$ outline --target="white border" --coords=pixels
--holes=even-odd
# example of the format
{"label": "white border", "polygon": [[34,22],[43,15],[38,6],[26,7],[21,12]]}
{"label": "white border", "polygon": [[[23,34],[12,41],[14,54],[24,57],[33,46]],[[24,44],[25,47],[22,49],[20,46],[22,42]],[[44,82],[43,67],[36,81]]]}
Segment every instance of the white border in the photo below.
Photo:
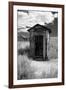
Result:
{"label": "white border", "polygon": [[[34,84],[39,83],[37,84],[42,83],[53,83],[62,82],[62,53],[61,55],[62,51],[61,48],[62,50],[62,8],[54,8],[42,7],[38,7],[26,6],[22,6],[14,5],[13,8],[13,18],[14,22],[13,20],[14,24],[13,29],[14,33],[12,34],[14,35],[13,38],[14,36],[13,45],[14,46],[13,53],[14,53],[13,58],[13,67],[14,65],[13,72],[13,78],[14,76],[13,80],[13,84],[15,85],[19,85],[22,84],[20,85],[25,84]],[[58,78],[46,79],[40,79],[26,80],[17,80],[17,12],[18,8],[20,10],[37,10],[50,11],[54,11],[58,12]]]}

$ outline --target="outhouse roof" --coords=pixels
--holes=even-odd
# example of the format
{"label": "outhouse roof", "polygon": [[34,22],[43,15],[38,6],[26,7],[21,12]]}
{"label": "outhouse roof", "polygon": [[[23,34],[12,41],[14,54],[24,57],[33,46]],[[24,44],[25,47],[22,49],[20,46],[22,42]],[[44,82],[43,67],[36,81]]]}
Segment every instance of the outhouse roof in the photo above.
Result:
{"label": "outhouse roof", "polygon": [[51,29],[50,29],[45,26],[38,24],[35,25],[29,29],[28,28],[29,33],[31,30],[35,31],[39,30],[37,31],[41,30],[42,32],[44,29],[44,31],[48,30],[49,32],[50,33],[51,33]]}

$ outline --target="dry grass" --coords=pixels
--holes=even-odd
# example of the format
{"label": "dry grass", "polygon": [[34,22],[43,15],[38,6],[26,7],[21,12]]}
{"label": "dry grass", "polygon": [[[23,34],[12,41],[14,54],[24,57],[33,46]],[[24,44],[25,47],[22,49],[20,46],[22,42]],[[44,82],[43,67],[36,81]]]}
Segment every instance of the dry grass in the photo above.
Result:
{"label": "dry grass", "polygon": [[26,55],[21,56],[20,54],[18,57],[17,65],[18,71],[17,70],[18,74],[18,78],[19,80],[22,79],[30,79],[34,78],[34,68],[31,67],[31,62],[27,57]]}
{"label": "dry grass", "polygon": [[57,61],[58,54],[58,50],[57,45],[58,47],[57,37],[51,37],[50,39],[50,43],[48,53],[48,55],[50,59],[49,61],[43,61],[39,60],[41,61],[36,61],[30,58],[28,58],[27,54],[25,54],[29,52],[29,48],[28,48],[30,44],[30,43],[26,41],[27,42],[24,42],[20,41],[22,42],[18,41],[17,49],[18,47],[18,57],[17,61],[18,59],[17,64],[18,72],[17,70],[18,74],[18,77],[16,77],[20,80],[21,79],[28,79],[43,78],[53,78],[57,77],[58,73],[58,59]]}
{"label": "dry grass", "polygon": [[37,79],[46,78],[53,78],[57,77],[58,71],[57,67],[58,67],[56,58],[55,60],[45,61],[35,61],[31,59],[30,59],[25,55],[21,56],[20,54],[18,57],[18,65],[17,63],[18,67],[18,79],[35,79],[39,78]]}

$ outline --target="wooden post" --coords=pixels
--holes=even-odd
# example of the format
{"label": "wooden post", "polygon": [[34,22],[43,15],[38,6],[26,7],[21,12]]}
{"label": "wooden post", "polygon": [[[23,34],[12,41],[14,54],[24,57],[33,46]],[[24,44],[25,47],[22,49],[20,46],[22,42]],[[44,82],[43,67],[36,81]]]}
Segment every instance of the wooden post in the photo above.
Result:
{"label": "wooden post", "polygon": [[44,30],[43,39],[43,58],[45,61],[45,47],[46,49],[45,42],[45,32]]}
{"label": "wooden post", "polygon": [[45,60],[49,60],[48,55],[48,51],[49,39],[49,32],[47,31],[45,31]]}

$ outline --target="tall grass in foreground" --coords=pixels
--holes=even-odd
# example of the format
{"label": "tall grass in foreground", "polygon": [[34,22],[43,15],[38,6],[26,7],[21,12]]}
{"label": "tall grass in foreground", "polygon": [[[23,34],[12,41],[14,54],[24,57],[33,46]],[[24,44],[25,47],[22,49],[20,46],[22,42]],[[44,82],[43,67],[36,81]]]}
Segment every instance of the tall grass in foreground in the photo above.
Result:
{"label": "tall grass in foreground", "polygon": [[21,79],[30,79],[34,78],[34,70],[35,72],[34,68],[31,67],[31,60],[28,59],[26,55],[21,56],[20,54],[18,57],[17,65],[19,66],[17,66],[18,72],[17,70],[18,74],[18,77],[19,81]]}
{"label": "tall grass in foreground", "polygon": [[17,77],[18,75],[17,79],[19,80],[24,79],[36,79],[49,78],[56,78],[58,74],[58,68],[57,61],[52,60],[54,61],[45,61],[47,62],[41,61],[43,62],[35,61],[36,60],[32,61],[34,60],[28,58],[27,55],[19,55],[18,57],[17,66],[18,72],[17,70],[18,74]]}
{"label": "tall grass in foreground", "polygon": [[50,40],[49,48],[48,53],[49,59],[51,60],[47,61],[36,61],[30,58],[29,57],[30,48],[29,47],[30,43],[27,41],[23,42],[25,41],[21,42],[23,41],[18,41],[17,49],[18,49],[17,64],[17,70],[18,74],[17,77],[18,75],[17,79],[19,80],[24,79],[36,79],[40,78],[38,79],[45,78],[53,78],[57,77],[58,73],[58,59],[57,61],[58,55],[58,41],[57,37],[51,37]]}

